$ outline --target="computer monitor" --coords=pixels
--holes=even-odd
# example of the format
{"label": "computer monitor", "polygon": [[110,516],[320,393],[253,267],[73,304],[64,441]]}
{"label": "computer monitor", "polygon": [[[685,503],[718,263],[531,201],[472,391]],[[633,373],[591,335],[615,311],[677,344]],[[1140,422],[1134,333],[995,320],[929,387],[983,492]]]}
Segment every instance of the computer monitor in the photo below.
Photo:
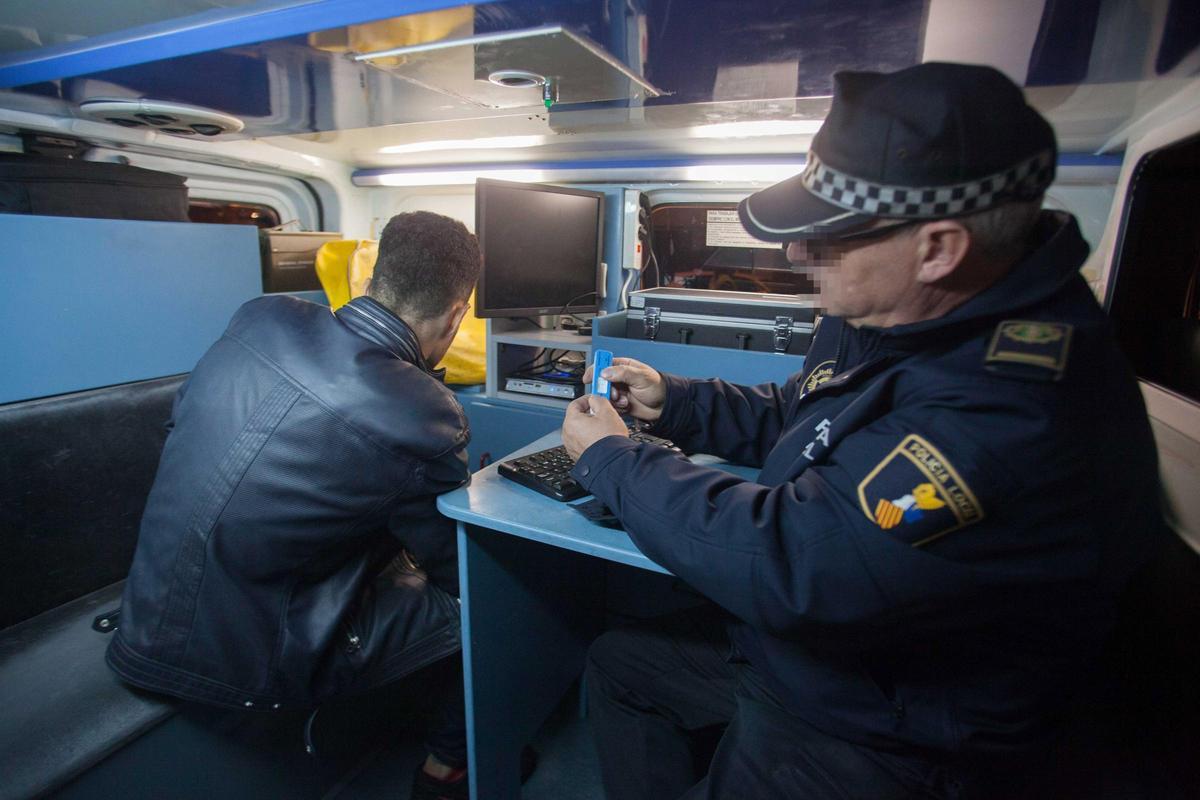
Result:
{"label": "computer monitor", "polygon": [[604,196],[599,192],[544,185],[478,179],[476,185],[476,231],[484,260],[478,287],[476,316],[483,318],[553,315],[568,310],[576,313],[597,311],[603,226]]}

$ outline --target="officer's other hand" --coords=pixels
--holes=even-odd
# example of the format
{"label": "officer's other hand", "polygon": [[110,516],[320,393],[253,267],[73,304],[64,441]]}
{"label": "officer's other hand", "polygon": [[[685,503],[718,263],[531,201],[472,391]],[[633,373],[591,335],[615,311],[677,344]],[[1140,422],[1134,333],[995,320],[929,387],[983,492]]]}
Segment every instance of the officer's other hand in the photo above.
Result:
{"label": "officer's other hand", "polygon": [[[654,421],[660,417],[666,396],[666,386],[659,372],[643,363],[631,358],[615,357],[612,365],[604,370],[601,375],[612,383],[612,403],[620,413],[628,413],[644,421]],[[583,379],[585,386],[590,385],[594,368],[589,365]]]}
{"label": "officer's other hand", "polygon": [[612,405],[606,398],[595,395],[584,395],[571,402],[567,409],[562,431],[563,444],[568,454],[577,461],[584,451],[597,441],[608,436],[617,435],[628,436],[628,429]]}

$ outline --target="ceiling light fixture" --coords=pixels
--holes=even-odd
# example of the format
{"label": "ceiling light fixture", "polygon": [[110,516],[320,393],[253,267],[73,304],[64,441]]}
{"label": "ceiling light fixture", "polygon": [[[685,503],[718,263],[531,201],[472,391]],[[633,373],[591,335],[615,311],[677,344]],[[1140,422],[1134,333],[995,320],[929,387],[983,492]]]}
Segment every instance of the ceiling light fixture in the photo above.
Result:
{"label": "ceiling light fixture", "polygon": [[376,180],[376,185],[399,187],[441,186],[454,185],[473,185],[477,178],[490,178],[522,182],[537,182],[545,180],[545,171],[533,169],[487,169],[485,170],[444,170],[410,171],[380,175]]}
{"label": "ceiling light fixture", "polygon": [[533,88],[541,86],[547,82],[545,76],[525,70],[506,69],[492,72],[488,77],[489,82],[505,88]]}
{"label": "ceiling light fixture", "polygon": [[539,135],[517,135],[513,136],[485,137],[471,139],[435,140],[380,147],[379,154],[404,154],[450,150],[505,149],[511,149],[537,146],[545,143],[546,137]]}
{"label": "ceiling light fixture", "polygon": [[815,134],[823,124],[823,120],[752,120],[709,124],[692,127],[687,131],[691,138],[750,138],[755,137],[808,135]]}
{"label": "ceiling light fixture", "polygon": [[780,163],[753,163],[696,165],[683,168],[683,180],[692,181],[734,182],[741,183],[767,182],[773,183],[799,173],[805,165],[801,162],[782,162]]}
{"label": "ceiling light fixture", "polygon": [[[540,164],[535,168],[518,166],[481,165],[476,168],[391,169],[385,168],[367,170],[352,176],[356,186],[409,187],[471,185],[480,177],[526,182],[612,180],[614,166],[608,163],[593,166],[576,162],[571,164]],[[688,165],[630,163],[619,168],[622,180],[687,181],[749,185],[773,183],[800,172],[805,164],[802,158],[791,160],[700,164]]]}

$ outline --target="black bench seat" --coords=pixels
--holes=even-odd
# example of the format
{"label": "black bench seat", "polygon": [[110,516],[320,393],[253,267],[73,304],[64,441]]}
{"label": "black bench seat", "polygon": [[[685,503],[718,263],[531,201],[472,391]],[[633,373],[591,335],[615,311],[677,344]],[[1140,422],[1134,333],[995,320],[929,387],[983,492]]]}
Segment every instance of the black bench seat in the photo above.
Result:
{"label": "black bench seat", "polygon": [[167,433],[166,425],[182,375],[0,405],[0,434],[5,456],[0,462],[0,563],[3,575],[0,618],[0,800],[33,796],[54,790],[173,713],[170,701],[130,690],[106,666],[103,656],[110,637],[91,628],[94,617],[117,607],[136,542],[139,522]]}
{"label": "black bench seat", "polygon": [[0,696],[4,699],[0,720],[0,800],[32,797],[51,792],[170,716],[175,709],[172,701],[132,689],[121,681],[105,666],[103,653],[111,637],[92,628],[94,618],[119,606],[122,582],[101,589],[0,632]]}

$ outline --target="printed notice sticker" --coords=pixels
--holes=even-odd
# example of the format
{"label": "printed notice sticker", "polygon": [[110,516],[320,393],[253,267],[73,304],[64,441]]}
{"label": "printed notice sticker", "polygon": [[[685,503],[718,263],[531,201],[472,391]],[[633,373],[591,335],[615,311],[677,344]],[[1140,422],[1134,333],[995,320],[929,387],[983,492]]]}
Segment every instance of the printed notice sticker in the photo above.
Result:
{"label": "printed notice sticker", "polygon": [[778,249],[780,244],[761,241],[751,236],[743,227],[736,209],[727,209],[721,210],[711,209],[707,211],[705,245],[712,247],[744,247],[770,249]]}

